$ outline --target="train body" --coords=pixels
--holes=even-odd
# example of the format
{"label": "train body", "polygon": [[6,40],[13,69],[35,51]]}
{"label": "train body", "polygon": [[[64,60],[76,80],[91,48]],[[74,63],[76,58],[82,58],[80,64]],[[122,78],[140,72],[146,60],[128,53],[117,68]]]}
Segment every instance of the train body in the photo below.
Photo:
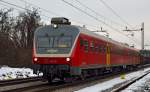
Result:
{"label": "train body", "polygon": [[42,72],[43,72],[43,77],[49,80],[51,80],[56,77],[63,79],[68,76],[81,76],[95,75],[103,72],[107,70],[110,70],[123,68],[127,68],[131,66],[136,66],[140,64],[141,62],[141,58],[138,50],[134,48],[131,48],[123,44],[105,37],[94,33],[82,27],[72,25],[65,23],[67,24],[61,23],[57,23],[57,25],[50,25],[38,28],[35,32],[34,36],[33,51],[33,63],[39,66],[38,70]]}
{"label": "train body", "polygon": [[141,60],[143,64],[149,64],[150,62],[150,50],[140,50],[140,55],[142,58],[142,60]]}

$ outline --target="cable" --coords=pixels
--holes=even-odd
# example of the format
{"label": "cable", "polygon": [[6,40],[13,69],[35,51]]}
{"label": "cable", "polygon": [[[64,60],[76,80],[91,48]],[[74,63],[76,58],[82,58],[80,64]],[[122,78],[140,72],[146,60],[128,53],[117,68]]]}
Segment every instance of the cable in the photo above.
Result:
{"label": "cable", "polygon": [[111,20],[109,21],[115,24],[120,25],[122,27],[126,27],[122,25],[121,24],[116,22],[109,19],[97,12],[85,5],[78,0],[74,0],[84,7],[90,10],[90,11],[103,18],[106,19]]}
{"label": "cable", "polygon": [[[79,1],[80,0],[74,0],[84,7],[90,10],[91,12],[95,13],[95,14],[100,16],[101,17],[105,18],[105,19],[107,18],[93,10]],[[113,21],[110,21],[115,23],[116,24],[120,24]],[[121,24],[121,26],[122,26],[122,25]],[[133,32],[132,31],[132,33],[133,33]],[[136,38],[136,40],[137,40],[137,39]]]}
{"label": "cable", "polygon": [[[5,2],[6,1],[0,0],[2,2],[12,6],[14,6],[18,8],[14,8],[18,10],[20,9],[31,11],[31,10],[22,7],[11,3]],[[78,22],[74,20],[73,21],[77,22],[77,23],[80,23],[80,24],[85,24],[92,27],[97,27],[92,25],[86,24],[86,23],[81,23],[81,22]],[[44,15],[46,18],[51,18],[45,15]],[[49,11],[47,11],[49,14],[52,14]],[[38,8],[45,9],[40,7]],[[8,6],[3,4],[4,6]],[[29,3],[29,2],[26,2]],[[53,13],[56,14],[56,13]],[[71,20],[72,20],[70,17]],[[30,3],[31,4],[31,3]],[[38,6],[37,6],[38,7]],[[19,9],[18,9],[19,8]]]}
{"label": "cable", "polygon": [[42,8],[37,5],[31,3],[24,0],[19,0],[22,2],[27,3],[34,6],[39,8],[40,9],[41,9],[46,12],[50,14],[51,14],[55,15],[60,16],[60,15],[52,11]]}
{"label": "cable", "polygon": [[[118,17],[119,17],[120,20],[126,24],[133,29],[135,27],[132,26],[126,21],[115,11],[105,2],[102,0],[98,0],[105,5],[112,13]],[[131,31],[131,33],[135,33],[133,32]]]}
{"label": "cable", "polygon": [[[31,10],[24,8],[15,4],[11,3],[1,0],[0,1],[1,2],[8,4],[12,6],[14,6],[21,9],[28,11],[32,11]],[[49,16],[44,15],[40,14],[45,17],[50,18]]]}
{"label": "cable", "polygon": [[[0,3],[0,5],[4,6],[9,7],[9,6],[2,3]],[[17,10],[19,10],[18,8]]]}
{"label": "cable", "polygon": [[[24,0],[19,0],[22,2],[27,3],[34,6],[39,8],[50,14],[55,14],[53,15],[61,16],[61,15],[56,13],[52,11],[47,10],[36,5],[31,3]],[[87,25],[93,27],[96,27],[97,28],[96,26],[87,24],[87,23],[80,22],[72,19],[73,18],[69,18],[69,20],[73,20],[73,21],[78,23],[81,24]],[[94,28],[94,29],[95,29],[96,28]],[[99,29],[100,28],[98,28],[98,29]]]}
{"label": "cable", "polygon": [[105,5],[112,13],[118,17],[119,17],[120,20],[132,28],[133,28],[130,24],[123,19],[119,14],[116,13],[118,12],[116,12],[107,4],[102,0],[98,0]]}
{"label": "cable", "polygon": [[90,14],[79,8],[68,2],[64,0],[61,0],[64,2],[69,5],[73,7],[79,11],[94,19],[97,21],[98,21],[108,26],[110,26],[104,22],[105,21],[100,20],[96,17]]}
{"label": "cable", "polygon": [[[102,21],[103,20],[100,20],[92,15],[89,14],[81,9],[77,7],[76,8],[77,9],[81,11],[87,15],[91,17],[100,22],[101,22],[106,25],[115,30],[118,30],[116,29]],[[22,7],[8,2],[1,0],[0,1],[2,2],[16,7],[19,8],[29,11],[32,11],[28,9]],[[67,3],[70,4],[73,6],[71,3]],[[117,31],[118,32],[122,34],[121,32]],[[61,0],[65,2],[67,1]],[[46,17],[47,17],[47,16],[43,15]],[[75,8],[75,6],[73,7]],[[49,18],[50,17],[48,17],[48,18]],[[129,37],[128,36],[128,38],[129,38]]]}
{"label": "cable", "polygon": [[[90,8],[82,3],[78,0],[74,0],[84,7],[88,9],[92,12],[99,16],[109,20],[114,23],[120,25],[122,27],[126,27],[122,25],[121,24],[111,20],[100,14]],[[134,33],[133,31],[132,33]]]}
{"label": "cable", "polygon": [[88,13],[81,9],[70,3],[64,0],[62,0],[63,2],[71,6],[72,7],[73,7],[81,12],[94,19],[99,22],[103,23],[104,24],[110,28],[117,31],[118,33],[122,34],[130,39],[131,39],[135,42],[138,42],[136,41],[124,34],[125,33],[119,32],[121,31],[109,25],[103,21]]}

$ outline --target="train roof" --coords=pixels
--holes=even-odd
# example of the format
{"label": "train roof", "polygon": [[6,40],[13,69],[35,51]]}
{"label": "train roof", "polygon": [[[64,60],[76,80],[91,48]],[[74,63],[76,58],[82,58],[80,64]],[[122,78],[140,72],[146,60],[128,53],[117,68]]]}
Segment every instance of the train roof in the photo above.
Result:
{"label": "train roof", "polygon": [[80,29],[80,33],[81,33],[94,37],[102,40],[116,45],[127,48],[128,49],[135,50],[136,51],[140,51],[138,49],[131,47],[128,46],[123,43],[116,41],[101,35],[88,30],[88,29],[82,27],[76,26]]}
{"label": "train roof", "polygon": [[[137,51],[140,51],[138,49],[131,47],[128,46],[123,43],[119,42],[116,41],[101,35],[93,32],[83,27],[78,26],[74,25],[58,25],[58,28],[61,29],[61,28],[66,29],[71,29],[75,31],[79,31],[77,32],[88,35],[94,37],[98,39],[100,39],[107,42],[111,43],[115,45],[117,45],[121,47],[125,47],[125,48]],[[38,33],[36,32],[41,33],[39,30],[39,29],[44,28],[43,30],[51,28],[53,25],[46,25],[48,26],[40,27],[39,27],[35,33],[37,34]],[[50,31],[49,29],[48,31]]]}

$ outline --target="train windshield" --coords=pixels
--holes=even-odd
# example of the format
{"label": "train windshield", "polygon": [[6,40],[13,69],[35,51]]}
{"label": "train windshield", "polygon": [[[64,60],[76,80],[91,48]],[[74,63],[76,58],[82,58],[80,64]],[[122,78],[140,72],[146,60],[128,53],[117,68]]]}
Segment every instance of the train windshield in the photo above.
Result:
{"label": "train windshield", "polygon": [[37,46],[36,44],[37,49],[37,53],[42,54],[66,54],[70,52],[72,45],[72,37],[70,36],[41,36],[37,37],[37,44],[36,42]]}

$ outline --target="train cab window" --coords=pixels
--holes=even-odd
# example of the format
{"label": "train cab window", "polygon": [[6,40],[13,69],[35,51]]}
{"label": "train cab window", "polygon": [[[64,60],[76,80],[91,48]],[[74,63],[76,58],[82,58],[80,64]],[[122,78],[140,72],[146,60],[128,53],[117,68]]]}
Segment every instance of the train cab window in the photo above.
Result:
{"label": "train cab window", "polygon": [[95,52],[94,51],[94,42],[93,40],[90,44],[90,47],[91,51]]}
{"label": "train cab window", "polygon": [[46,37],[42,37],[38,38],[38,43],[41,43],[37,45],[39,49],[40,48],[49,48],[53,46],[51,45],[53,42],[53,38],[48,37],[50,38]]}
{"label": "train cab window", "polygon": [[88,52],[88,41],[86,40],[84,40],[84,51],[87,52]]}
{"label": "train cab window", "polygon": [[54,42],[54,46],[52,47],[57,48],[71,48],[72,44],[72,38],[69,36],[63,36],[59,37],[55,37]]}

